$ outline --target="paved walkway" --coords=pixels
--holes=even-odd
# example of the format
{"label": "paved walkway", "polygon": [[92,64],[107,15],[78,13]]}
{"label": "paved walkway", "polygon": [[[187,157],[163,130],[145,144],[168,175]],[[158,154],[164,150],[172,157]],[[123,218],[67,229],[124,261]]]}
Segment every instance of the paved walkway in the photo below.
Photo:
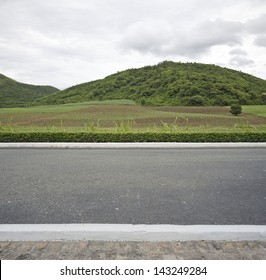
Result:
{"label": "paved walkway", "polygon": [[0,260],[20,260],[25,259],[36,260],[50,260],[95,260],[99,259],[104,260],[116,260],[130,259],[135,260],[139,259],[172,260],[180,260],[184,259],[197,260],[207,259],[214,260],[222,259],[224,260],[229,259],[233,260],[242,259],[256,260],[261,259],[266,260],[266,241],[225,241],[198,241],[166,242],[124,242],[90,241],[40,241],[14,242],[2,241],[0,244]]}

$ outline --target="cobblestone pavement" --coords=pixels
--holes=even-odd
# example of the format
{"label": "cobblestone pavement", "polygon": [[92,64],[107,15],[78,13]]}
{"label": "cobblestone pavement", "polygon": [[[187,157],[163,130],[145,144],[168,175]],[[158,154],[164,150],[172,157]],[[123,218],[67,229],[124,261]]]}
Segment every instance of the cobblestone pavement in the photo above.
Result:
{"label": "cobblestone pavement", "polygon": [[159,242],[127,242],[87,241],[45,241],[9,242],[0,242],[0,260],[21,260],[25,259],[36,260],[91,260],[95,260],[99,259],[104,260],[142,259],[169,260],[180,260],[184,259],[197,260],[205,259],[214,260],[222,259],[223,260],[229,259],[233,260],[240,259],[261,259],[266,260],[266,241],[231,241],[227,242],[219,241],[205,241]]}

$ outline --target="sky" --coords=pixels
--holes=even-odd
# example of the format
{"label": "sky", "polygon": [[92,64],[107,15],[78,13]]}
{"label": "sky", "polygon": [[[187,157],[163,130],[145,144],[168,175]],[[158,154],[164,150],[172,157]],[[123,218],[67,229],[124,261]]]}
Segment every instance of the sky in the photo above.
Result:
{"label": "sky", "polygon": [[103,78],[116,72],[132,68],[137,68],[147,65],[154,65],[165,60],[214,64],[238,70],[266,79],[266,0],[89,0],[0,0],[0,73],[20,82],[41,85],[51,85],[62,89],[81,83]]}

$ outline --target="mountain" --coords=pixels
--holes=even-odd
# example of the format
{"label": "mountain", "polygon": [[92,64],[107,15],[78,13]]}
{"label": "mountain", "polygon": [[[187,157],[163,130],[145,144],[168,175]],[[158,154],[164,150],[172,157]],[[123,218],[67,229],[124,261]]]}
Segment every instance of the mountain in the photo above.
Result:
{"label": "mountain", "polygon": [[111,75],[103,79],[77,85],[55,93],[38,100],[35,104],[54,104],[73,103],[94,100],[121,99],[130,99],[144,105],[222,105],[229,105],[233,103],[248,104],[263,104],[265,101],[266,85],[266,81],[248,74],[233,70],[213,65],[194,63],[177,63],[169,61],[165,61],[153,66],[148,66],[137,69],[131,69]]}
{"label": "mountain", "polygon": [[60,91],[56,88],[51,86],[39,86],[21,83],[20,83],[1,74],[0,75],[0,107],[22,107],[30,105],[35,99],[43,97],[55,92]]}

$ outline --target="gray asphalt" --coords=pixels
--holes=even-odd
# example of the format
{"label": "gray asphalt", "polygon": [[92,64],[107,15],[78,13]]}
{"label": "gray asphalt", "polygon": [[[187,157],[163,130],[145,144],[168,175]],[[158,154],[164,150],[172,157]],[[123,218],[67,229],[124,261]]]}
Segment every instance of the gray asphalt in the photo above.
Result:
{"label": "gray asphalt", "polygon": [[266,149],[241,149],[236,149],[58,149],[0,149],[0,223],[5,224],[28,223],[87,223],[156,224],[243,224],[266,225]]}

